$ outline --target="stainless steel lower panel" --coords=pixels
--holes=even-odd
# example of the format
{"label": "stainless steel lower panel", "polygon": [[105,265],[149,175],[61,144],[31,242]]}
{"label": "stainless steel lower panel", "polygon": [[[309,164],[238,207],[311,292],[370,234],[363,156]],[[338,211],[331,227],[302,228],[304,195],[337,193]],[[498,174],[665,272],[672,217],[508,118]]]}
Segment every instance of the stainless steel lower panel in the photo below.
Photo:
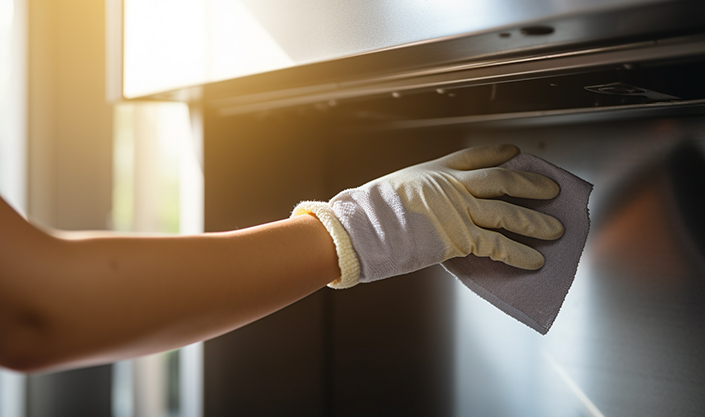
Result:
{"label": "stainless steel lower panel", "polygon": [[[455,386],[455,416],[664,416],[701,416],[705,403],[705,255],[695,242],[703,237],[702,223],[691,222],[682,203],[703,206],[705,187],[704,166],[689,166],[672,153],[687,143],[686,153],[702,152],[705,148],[705,119],[658,120],[591,125],[466,132],[467,145],[509,142],[575,173],[596,185],[591,201],[592,229],[572,288],[551,331],[545,338],[511,319],[459,285],[456,290]],[[691,176],[686,185],[683,176],[673,175],[673,168]],[[692,195],[682,196],[684,188]]]}

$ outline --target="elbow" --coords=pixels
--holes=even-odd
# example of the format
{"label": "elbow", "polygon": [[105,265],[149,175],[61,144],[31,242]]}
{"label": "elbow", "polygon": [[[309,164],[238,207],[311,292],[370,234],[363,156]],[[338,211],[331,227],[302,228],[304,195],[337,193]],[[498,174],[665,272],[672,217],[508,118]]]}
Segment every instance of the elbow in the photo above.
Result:
{"label": "elbow", "polygon": [[31,354],[31,350],[24,349],[24,346],[15,339],[11,337],[6,337],[7,332],[2,332],[2,338],[0,342],[0,367],[18,372],[27,373],[41,370],[42,366],[41,362],[37,356]]}
{"label": "elbow", "polygon": [[28,373],[46,370],[55,365],[50,349],[51,343],[47,337],[47,330],[40,319],[33,315],[18,315],[10,319],[0,320],[0,367],[19,372]]}
{"label": "elbow", "polygon": [[0,343],[0,368],[4,368],[16,372],[28,374],[42,372],[57,371],[66,370],[82,366],[91,365],[90,363],[82,364],[79,362],[71,361],[69,357],[59,355],[48,350],[37,349],[31,346],[26,346],[28,349],[22,349],[18,346],[5,346]]}
{"label": "elbow", "polygon": [[55,320],[50,320],[48,314],[35,309],[32,313],[16,314],[10,319],[0,311],[0,367],[22,373],[29,373],[66,370],[79,367],[106,363],[100,358],[90,358],[77,352],[76,347],[67,345],[67,338],[62,336],[67,332],[59,330]]}
{"label": "elbow", "polygon": [[[51,260],[58,257],[55,248],[42,241],[31,241],[36,246],[31,250],[15,252],[0,250],[0,367],[19,372],[27,373],[47,370],[56,365],[58,354],[57,348],[58,337],[61,333],[57,331],[56,308],[58,301],[53,301],[58,297],[53,290],[47,290],[47,283],[55,281],[46,279],[49,271],[58,270],[57,265]],[[47,256],[41,258],[33,256],[36,252]]]}
{"label": "elbow", "polygon": [[8,369],[16,372],[25,373],[31,373],[45,371],[55,368],[57,364],[55,360],[51,358],[51,355],[43,354],[31,346],[24,346],[18,343],[3,343],[0,343],[0,367]]}
{"label": "elbow", "polygon": [[31,373],[45,370],[48,366],[33,358],[29,358],[23,355],[18,355],[6,354],[6,352],[0,352],[0,367],[13,371],[21,373]]}

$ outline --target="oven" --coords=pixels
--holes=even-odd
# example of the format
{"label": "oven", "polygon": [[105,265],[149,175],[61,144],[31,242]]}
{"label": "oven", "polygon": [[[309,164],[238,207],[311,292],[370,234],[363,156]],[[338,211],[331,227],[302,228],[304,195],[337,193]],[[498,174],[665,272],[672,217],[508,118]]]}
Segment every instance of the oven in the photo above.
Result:
{"label": "oven", "polygon": [[[345,33],[358,36],[348,50],[312,57],[305,39],[289,41],[300,57],[296,64],[149,95],[158,100],[186,100],[202,117],[206,231],[230,230],[281,219],[301,200],[327,200],[340,191],[405,166],[437,157],[466,146],[511,143],[570,171],[595,185],[590,201],[591,229],[575,280],[551,331],[544,337],[496,309],[437,267],[344,291],[324,289],[271,316],[204,344],[204,415],[409,416],[696,416],[705,408],[705,168],[705,6],[699,1],[526,2],[493,2],[494,21],[475,22],[474,30],[452,33],[432,32],[416,14],[395,26],[398,20],[378,21],[388,13],[405,14],[399,2],[360,2],[348,21],[332,21],[327,27],[339,37],[319,44],[342,42]],[[278,40],[286,44],[286,28],[309,20],[332,19],[322,2],[308,2],[304,11],[270,0],[284,11],[267,13]],[[387,28],[378,33],[367,26]]]}

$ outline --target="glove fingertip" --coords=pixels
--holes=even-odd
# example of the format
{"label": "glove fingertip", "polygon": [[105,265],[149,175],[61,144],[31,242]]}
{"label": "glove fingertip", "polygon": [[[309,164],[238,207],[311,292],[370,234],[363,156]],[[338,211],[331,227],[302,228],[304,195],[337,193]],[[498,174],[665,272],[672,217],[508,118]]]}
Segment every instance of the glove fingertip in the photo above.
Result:
{"label": "glove fingertip", "polygon": [[461,170],[469,170],[486,168],[499,165],[513,158],[520,153],[519,148],[514,145],[508,144],[484,146],[468,148],[443,157],[444,164],[452,169]]}
{"label": "glove fingertip", "polygon": [[545,262],[545,258],[540,253],[536,252],[536,256],[532,257],[529,259],[523,259],[517,262],[507,262],[508,265],[521,269],[532,271],[540,269],[544,266]]}
{"label": "glove fingertip", "polygon": [[505,259],[500,260],[510,266],[529,271],[537,270],[543,267],[545,263],[545,258],[541,253],[534,249],[517,243],[518,246],[513,249],[515,250],[505,254]]}
{"label": "glove fingertip", "polygon": [[549,181],[546,186],[545,193],[545,199],[552,199],[558,196],[561,190],[560,185],[551,179],[549,179]]}
{"label": "glove fingertip", "polygon": [[517,155],[521,152],[519,148],[515,145],[511,144],[502,144],[496,146],[498,152],[500,152],[504,154],[511,155],[510,157],[513,157]]}
{"label": "glove fingertip", "polygon": [[549,240],[556,240],[562,237],[565,232],[565,229],[562,223],[557,219],[553,218],[555,220],[555,224],[553,226],[553,230],[550,236]]}

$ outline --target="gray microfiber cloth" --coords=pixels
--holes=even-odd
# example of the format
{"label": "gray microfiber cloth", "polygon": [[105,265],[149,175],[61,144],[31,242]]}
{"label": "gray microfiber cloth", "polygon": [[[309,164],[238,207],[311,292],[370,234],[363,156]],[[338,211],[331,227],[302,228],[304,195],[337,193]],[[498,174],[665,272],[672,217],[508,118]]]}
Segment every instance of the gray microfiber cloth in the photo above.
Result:
{"label": "gray microfiber cloth", "polygon": [[514,240],[524,243],[538,250],[545,257],[545,264],[541,269],[534,271],[521,270],[496,261],[471,255],[463,258],[455,258],[442,263],[443,267],[470,289],[509,315],[542,334],[546,334],[557,316],[574,278],[589,230],[588,200],[593,185],[533,155],[521,154],[500,166],[508,169],[532,172],[551,178],[559,184],[561,191],[556,198],[546,201],[507,198],[507,200],[553,216],[561,221],[565,229],[564,235],[556,241],[543,241],[503,232]]}

